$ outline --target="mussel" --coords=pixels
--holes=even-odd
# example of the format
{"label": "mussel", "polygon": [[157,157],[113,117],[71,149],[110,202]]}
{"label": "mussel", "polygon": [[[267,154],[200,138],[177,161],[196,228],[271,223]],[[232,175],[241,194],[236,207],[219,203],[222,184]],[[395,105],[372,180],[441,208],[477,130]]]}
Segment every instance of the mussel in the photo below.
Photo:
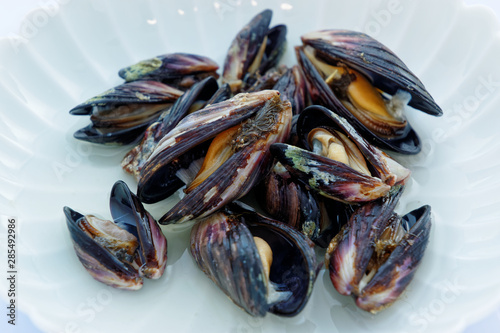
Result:
{"label": "mussel", "polygon": [[137,81],[120,85],[86,101],[70,110],[71,115],[90,115],[91,124],[74,133],[75,139],[101,144],[114,144],[119,145],[128,144],[137,140],[151,123],[155,122],[164,111],[170,108],[175,101],[184,93],[180,90],[156,81]]}
{"label": "mussel", "polygon": [[141,80],[158,81],[169,85],[181,90],[185,90],[189,88],[194,84],[208,77],[219,78],[216,72],[219,67],[215,61],[207,57],[188,53],[173,53],[158,56],[150,59],[141,61],[135,64],[124,68],[119,71],[119,76],[127,82]]}
{"label": "mussel", "polygon": [[192,120],[187,118],[166,137],[162,141],[144,167],[139,184],[139,191],[141,195],[150,189],[152,180],[167,173],[171,174],[171,160],[209,138],[213,138],[200,169],[193,180],[189,183],[184,191],[186,195],[158,221],[163,224],[184,222],[195,218],[207,216],[226,204],[247,194],[253,186],[259,182],[266,172],[271,161],[269,147],[272,143],[285,141],[289,134],[292,115],[290,103],[281,101],[279,92],[271,90],[238,95],[228,101],[212,105],[191,115]]}
{"label": "mussel", "polygon": [[279,79],[272,89],[280,91],[283,100],[290,100],[292,105],[292,109],[294,116],[297,115],[304,109],[308,99],[306,83],[300,67],[296,65],[294,65],[285,72]]}
{"label": "mussel", "polygon": [[196,83],[177,100],[170,109],[164,111],[157,121],[151,124],[145,132],[141,142],[125,155],[121,164],[123,169],[134,176],[138,181],[140,176],[140,172],[144,164],[152,153],[159,141],[183,119],[188,114],[203,108],[208,103],[214,103],[228,98],[230,92],[228,87],[224,87],[220,90],[218,95],[213,100],[212,98],[218,91],[218,85],[216,81],[213,77],[209,77],[197,83]]}
{"label": "mussel", "polygon": [[191,252],[200,269],[237,305],[253,316],[265,316],[267,312],[283,316],[293,316],[298,314],[306,305],[312,290],[320,266],[316,262],[316,258],[312,243],[303,234],[280,222],[265,217],[238,203],[234,203],[227,206],[222,210],[201,220],[191,230]]}
{"label": "mussel", "polygon": [[360,207],[354,213],[338,235],[330,242],[325,259],[325,264],[329,270],[330,278],[336,290],[343,295],[352,295],[356,300],[356,305],[363,310],[374,313],[378,312],[392,304],[401,294],[411,281],[422,259],[429,240],[431,225],[431,206],[423,206],[401,217],[394,213],[394,208],[398,201],[402,191],[401,189],[395,189],[391,195]]}
{"label": "mussel", "polygon": [[110,208],[113,221],[104,220],[92,215],[83,215],[67,207],[63,208],[66,217],[67,223],[76,253],[81,263],[93,278],[107,285],[117,288],[131,290],[141,289],[143,282],[143,278],[158,279],[163,275],[167,260],[167,241],[155,219],[145,210],[142,204],[123,181],[117,181],[111,190],[110,203]]}
{"label": "mussel", "polygon": [[275,144],[270,147],[273,155],[296,179],[323,196],[347,203],[357,203],[371,201],[384,196],[388,194],[392,187],[404,184],[411,172],[402,166],[382,151],[368,143],[347,121],[330,110],[320,106],[312,106],[305,109],[299,116],[297,123],[298,136],[307,150],[286,144]]}
{"label": "mussel", "polygon": [[350,122],[365,138],[378,147],[405,154],[416,154],[421,150],[420,140],[404,116],[404,110],[407,105],[435,116],[442,116],[442,111],[420,81],[394,53],[381,43],[365,34],[346,30],[325,30],[308,33],[302,36],[303,47],[296,47],[297,57],[307,79],[309,90],[313,103],[323,105],[335,111]]}
{"label": "mussel", "polygon": [[321,247],[326,248],[334,236],[339,232],[341,227],[348,221],[353,209],[351,205],[346,204],[323,197],[312,191],[304,184],[298,181],[286,170],[281,163],[276,162],[271,169],[262,182],[256,189],[257,193],[257,199],[264,211],[272,217],[286,224],[303,233],[317,245]]}
{"label": "mussel", "polygon": [[286,36],[287,30],[285,25],[279,25],[269,29],[272,16],[272,11],[268,9],[258,14],[245,26],[241,30],[232,42],[224,62],[222,78],[224,83],[228,83],[234,93],[245,91],[255,83],[261,75],[265,75],[267,71],[275,67],[281,58],[286,48]]}

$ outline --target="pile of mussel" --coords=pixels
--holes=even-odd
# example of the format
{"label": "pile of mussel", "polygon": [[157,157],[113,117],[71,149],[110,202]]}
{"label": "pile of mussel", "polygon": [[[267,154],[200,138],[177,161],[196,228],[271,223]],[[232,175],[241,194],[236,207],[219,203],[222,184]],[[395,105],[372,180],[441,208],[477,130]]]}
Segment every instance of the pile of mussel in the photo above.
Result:
{"label": "pile of mussel", "polygon": [[[144,278],[158,278],[164,273],[167,257],[167,242],[159,226],[192,221],[190,250],[197,265],[232,301],[251,315],[264,316],[267,312],[292,317],[304,309],[323,264],[322,255],[334,287],[341,295],[351,295],[359,308],[374,313],[392,304],[407,287],[421,261],[428,242],[431,224],[431,210],[427,205],[401,216],[394,212],[411,172],[388,154],[418,154],[421,142],[405,116],[405,111],[415,108],[437,117],[443,113],[422,83],[390,49],[365,34],[343,30],[313,31],[302,36],[303,45],[294,47],[298,64],[288,68],[279,62],[286,50],[286,25],[270,27],[272,12],[267,9],[257,15],[237,34],[229,48],[220,77],[217,64],[207,57],[183,53],[168,54],[139,62],[118,72],[125,82],[73,108],[70,113],[76,115],[90,115],[91,124],[75,133],[75,139],[101,144],[134,145],[122,160],[122,169],[137,179],[137,194],[132,193],[124,182],[118,181],[111,191],[110,205],[113,222],[81,214],[65,206],[64,212],[78,258],[96,280],[118,288],[139,289]],[[176,193],[182,193],[180,200],[156,221],[142,205],[160,202]]]}

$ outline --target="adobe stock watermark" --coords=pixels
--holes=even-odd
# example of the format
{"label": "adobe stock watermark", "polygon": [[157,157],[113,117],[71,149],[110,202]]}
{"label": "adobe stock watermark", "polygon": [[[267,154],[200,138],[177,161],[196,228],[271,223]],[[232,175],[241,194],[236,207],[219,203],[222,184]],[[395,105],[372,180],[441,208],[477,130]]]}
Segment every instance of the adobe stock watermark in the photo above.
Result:
{"label": "adobe stock watermark", "polygon": [[480,111],[481,107],[497,93],[500,89],[500,80],[490,75],[477,77],[477,83],[471,93],[465,96],[450,108],[443,110],[443,120],[447,125],[436,128],[432,131],[431,135],[426,138],[421,138],[421,144],[422,148],[421,153],[405,157],[405,161],[411,165],[418,165],[434,152],[436,146],[445,142],[455,133],[468,124],[468,121]]}
{"label": "adobe stock watermark", "polygon": [[261,332],[264,322],[263,318],[259,317],[254,317],[248,316],[247,322],[245,323],[240,323],[237,328],[236,331],[238,333],[254,333]]}
{"label": "adobe stock watermark", "polygon": [[442,129],[442,128],[434,130],[432,137],[436,143],[444,142],[450,135],[457,131],[466,124],[469,119],[475,115],[483,104],[500,89],[500,81],[495,78],[491,75],[478,77],[477,84],[472,93],[463,98],[460,102],[455,103],[452,108],[444,111],[444,120],[449,125],[447,130]]}
{"label": "adobe stock watermark", "polygon": [[383,29],[389,26],[394,16],[396,16],[402,13],[404,9],[404,7],[401,2],[401,0],[389,0],[384,8],[370,11],[370,19],[361,27],[357,27],[353,30],[361,31],[375,38],[381,33]]}
{"label": "adobe stock watermark", "polygon": [[66,146],[66,155],[63,161],[52,161],[52,168],[59,182],[62,183],[66,175],[72,172],[78,167],[92,154],[93,148],[90,144],[83,142],[77,142],[75,147]]}
{"label": "adobe stock watermark", "polygon": [[26,43],[37,35],[41,29],[47,25],[52,17],[56,16],[62,6],[70,2],[72,0],[44,0],[39,3],[39,9],[22,22],[19,33],[11,33],[7,35],[14,50],[17,52],[22,44]]}
{"label": "adobe stock watermark", "polygon": [[449,305],[456,302],[460,297],[466,288],[459,283],[458,278],[455,278],[453,281],[449,280],[440,283],[440,292],[437,298],[430,301],[426,306],[418,308],[409,318],[409,324],[417,329],[418,332],[425,332],[429,325],[441,316],[446,310]]}
{"label": "adobe stock watermark", "polygon": [[113,296],[124,291],[108,287],[100,290],[93,296],[88,297],[77,306],[75,310],[77,317],[75,320],[66,322],[60,333],[78,333],[82,331],[82,325],[84,325],[92,323],[98,315],[102,311],[113,302]]}
{"label": "adobe stock watermark", "polygon": [[242,0],[221,0],[219,1],[215,1],[213,4],[215,10],[220,19],[222,20],[224,19],[224,15],[229,12],[233,12],[236,8],[242,4]]}

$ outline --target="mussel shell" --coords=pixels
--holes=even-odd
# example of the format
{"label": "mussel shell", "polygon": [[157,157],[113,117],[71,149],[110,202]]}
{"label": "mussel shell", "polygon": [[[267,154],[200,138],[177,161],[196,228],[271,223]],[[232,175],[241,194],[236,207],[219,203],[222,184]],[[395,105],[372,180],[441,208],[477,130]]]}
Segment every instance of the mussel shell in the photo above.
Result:
{"label": "mussel shell", "polygon": [[127,128],[110,128],[100,129],[91,124],[76,131],[73,135],[76,139],[96,144],[115,145],[127,145],[136,142],[151,124],[151,120],[150,122]]}
{"label": "mussel shell", "polygon": [[[153,81],[142,81],[122,84],[99,95],[90,99],[69,111],[74,115],[88,115],[92,114],[93,123],[75,132],[74,137],[80,140],[100,144],[108,144],[123,145],[132,143],[139,139],[146,129],[160,117],[162,109],[169,108],[183,93],[183,92],[162,83]],[[158,104],[162,107],[153,114],[149,114],[140,119],[136,113],[132,119],[127,119],[127,114],[119,114],[114,117],[109,115],[113,113],[112,109],[127,105],[146,105],[156,106]],[[107,113],[104,117],[101,116]]]}
{"label": "mussel shell", "polygon": [[[166,198],[177,190],[170,187],[171,182],[179,183],[179,179],[171,172],[179,170],[176,166],[172,167],[172,163],[178,161],[183,164],[188,161],[192,163],[191,156],[198,156],[201,150],[197,146],[211,139],[221,132],[240,123],[260,110],[265,103],[278,93],[268,90],[252,94],[241,94],[223,102],[212,104],[199,111],[193,113],[182,119],[180,123],[162,139],[142,169],[138,189],[138,195],[141,201],[148,203],[153,203]],[[191,151],[190,155],[186,157],[182,155]]]}
{"label": "mussel shell", "polygon": [[322,218],[317,196],[316,194],[308,189],[301,183],[294,180],[289,173],[279,162],[275,162],[267,176],[256,189],[258,193],[257,200],[266,213],[275,219],[281,221],[306,235],[310,239],[314,241],[318,238],[320,232],[321,218]]}
{"label": "mussel shell", "polygon": [[136,269],[127,263],[120,260],[104,248],[78,227],[78,221],[86,217],[68,207],[64,207],[63,211],[66,217],[67,224],[77,256],[82,264],[92,277],[98,281],[116,288],[135,290],[142,288],[142,279]]}
{"label": "mussel shell", "polygon": [[331,110],[322,106],[314,105],[308,107],[302,111],[297,120],[297,134],[301,145],[311,151],[307,138],[310,131],[318,127],[327,127],[340,131],[348,136],[350,140],[355,143],[369,163],[370,170],[373,176],[379,178],[383,181],[391,186],[398,182],[404,182],[409,175],[409,170],[406,170],[377,148],[372,146],[356,129],[354,125]]}
{"label": "mussel shell", "polygon": [[[213,77],[209,77],[195,84],[178,99],[171,108],[163,113],[156,122],[150,125],[144,134],[142,141],[125,156],[121,164],[123,169],[127,172],[133,174],[137,179],[144,164],[152,153],[158,142],[184,118],[190,111],[194,103],[201,101],[208,103],[213,103],[214,99],[226,99],[229,88],[219,89],[216,81]],[[177,188],[182,186],[182,182],[179,181]],[[214,95],[218,92],[218,96]]]}
{"label": "mussel shell", "polygon": [[286,44],[287,27],[282,24],[270,28],[267,33],[267,42],[263,58],[259,67],[259,73],[264,74],[270,69],[277,66],[283,55],[286,50],[287,42]]}
{"label": "mussel shell", "polygon": [[106,91],[78,105],[69,111],[71,115],[90,115],[100,111],[108,110],[120,105],[135,104],[151,104],[172,103],[184,93],[177,89],[162,83],[153,81],[139,81],[122,84]]}
{"label": "mussel shell", "polygon": [[[138,188],[138,195],[141,201],[148,204],[155,203],[167,198],[172,195],[185,184],[185,183],[175,175],[180,169],[188,169],[193,162],[205,156],[208,150],[211,140],[209,140],[196,145],[187,151],[180,154],[174,158],[170,158],[167,163],[163,163],[160,167],[153,169],[144,165],[140,173]],[[144,168],[149,168],[145,170]]]}
{"label": "mussel shell", "polygon": [[212,77],[207,77],[194,85],[181,96],[177,100],[172,107],[166,113],[162,115],[159,121],[161,121],[161,126],[157,135],[160,139],[176,126],[182,118],[183,119],[188,113],[193,104],[198,101],[209,101],[219,88],[217,80]]}
{"label": "mussel shell", "polygon": [[[239,306],[249,313],[255,316],[264,316],[268,311],[278,315],[287,316],[297,315],[307,303],[315,281],[319,267],[313,250],[314,246],[303,234],[280,222],[265,217],[237,204],[230,204],[224,210],[202,220],[193,227],[191,234],[191,252],[200,268]],[[267,304],[267,288],[263,278],[264,274],[259,255],[253,240],[254,236],[264,239],[270,246],[273,252],[273,264],[270,273],[270,280],[292,292],[291,297],[275,304]]]}
{"label": "mussel shell", "polygon": [[349,221],[331,242],[328,248],[325,258],[325,264],[329,270],[331,280],[337,291],[343,295],[360,294],[360,282],[366,271],[366,269],[374,252],[374,242],[384,230],[387,222],[392,215],[401,195],[404,187],[400,187],[388,196],[366,204],[360,207],[354,212]]}
{"label": "mussel shell", "polygon": [[110,208],[111,214],[115,223],[135,236],[139,241],[140,245],[138,249],[142,265],[140,273],[143,276],[156,279],[162,276],[166,266],[167,256],[167,241],[155,219],[148,213],[136,195],[134,195],[123,181],[117,181],[114,185],[111,191],[110,202]]}
{"label": "mussel shell", "polygon": [[301,49],[297,49],[297,57],[307,81],[309,94],[313,103],[323,105],[335,111],[341,116],[345,118],[358,132],[372,144],[383,149],[386,149],[403,154],[418,154],[421,150],[421,145],[419,137],[408,122],[397,137],[388,138],[377,136],[356,118],[342,103],[335,95],[329,86],[325,82],[319,73]]}
{"label": "mussel shell", "polygon": [[313,190],[326,197],[348,203],[368,202],[381,197],[387,194],[391,187],[383,182],[378,178],[369,176],[361,173],[353,169],[349,166],[345,164],[297,147],[286,144],[278,143],[271,145],[270,149],[273,156],[284,165],[294,178],[308,186]]}
{"label": "mussel shell", "polygon": [[225,83],[230,83],[234,92],[233,84],[243,79],[259,51],[266,35],[267,35],[272,16],[272,10],[266,9],[252,18],[250,22],[241,29],[232,42],[224,62],[222,78]]}
{"label": "mussel shell", "polygon": [[280,91],[283,101],[290,100],[292,107],[293,114],[296,115],[300,113],[304,108],[306,104],[307,98],[307,90],[305,80],[303,76],[302,71],[299,66],[296,65],[286,71],[276,83],[273,88],[274,89]]}
{"label": "mussel shell", "polygon": [[[110,203],[110,209],[114,221],[107,221],[97,228],[99,232],[94,239],[79,226],[80,221],[88,218],[68,207],[64,207],[68,228],[73,241],[75,250],[81,262],[94,279],[110,286],[123,289],[136,290],[142,287],[142,278],[158,279],[162,276],[166,266],[167,256],[167,241],[156,221],[144,208],[142,204],[123,181],[117,181],[111,190]],[[123,235],[133,239],[136,247],[127,249],[127,257],[123,253]],[[119,236],[115,239],[108,239],[106,235],[110,235],[107,231],[111,226],[118,231],[113,232]],[[109,244],[116,244],[117,240],[119,245],[118,250],[109,250]],[[129,251],[133,251],[133,255]]]}
{"label": "mussel shell", "polygon": [[434,116],[441,116],[443,112],[421,82],[394,52],[378,41],[364,33],[347,30],[323,30],[306,34],[301,37],[303,44],[312,46],[316,50],[318,57],[331,64],[342,62],[370,78],[374,86],[393,96],[400,88],[410,93],[412,97],[409,105]]}
{"label": "mussel shell", "polygon": [[276,162],[265,178],[256,189],[257,196],[257,200],[262,208],[269,216],[286,224],[303,233],[317,245],[323,248],[327,247],[332,239],[348,221],[354,210],[354,206],[347,204],[318,195],[307,186],[301,182],[294,179],[291,175],[279,162]]}
{"label": "mussel shell", "polygon": [[203,73],[214,73],[219,68],[216,62],[207,57],[193,54],[183,53],[173,53],[157,56],[157,57],[141,61],[135,64],[119,70],[119,76],[127,82],[142,80],[152,80],[164,82],[175,81],[184,77],[196,75]]}
{"label": "mussel shell", "polygon": [[402,217],[403,225],[407,225],[409,229],[398,245],[361,292],[356,301],[357,306],[366,311],[375,313],[385,308],[393,303],[407,287],[415,275],[416,271],[422,260],[429,240],[431,227],[431,206],[425,205],[409,213]]}
{"label": "mussel shell", "polygon": [[272,96],[254,116],[241,124],[231,144],[233,151],[232,155],[214,171],[200,184],[184,197],[158,221],[162,224],[179,223],[209,215],[232,201],[239,199],[248,193],[262,178],[267,172],[272,160],[269,148],[274,142],[284,142],[288,137],[290,130],[292,114],[290,102],[281,102],[278,91],[263,91],[259,93]]}

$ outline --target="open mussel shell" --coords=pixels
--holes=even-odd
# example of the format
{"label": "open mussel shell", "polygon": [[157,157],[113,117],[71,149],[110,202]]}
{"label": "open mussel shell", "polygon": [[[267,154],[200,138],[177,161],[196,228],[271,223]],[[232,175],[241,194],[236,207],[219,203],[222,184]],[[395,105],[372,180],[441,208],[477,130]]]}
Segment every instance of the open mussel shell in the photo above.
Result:
{"label": "open mussel shell", "polygon": [[233,91],[238,91],[247,72],[262,48],[261,46],[265,47],[263,43],[268,31],[272,16],[272,11],[267,9],[253,17],[251,21],[241,29],[232,42],[227,53],[226,58],[224,62],[222,78],[224,83],[228,83]]}
{"label": "open mussel shell", "polygon": [[265,217],[235,202],[220,211],[202,220],[194,226],[191,232],[191,252],[200,269],[237,305],[253,316],[265,316],[267,312],[283,316],[295,316],[304,308],[311,294],[319,267],[316,261],[314,246],[303,234],[280,222]]}
{"label": "open mussel shell", "polygon": [[372,80],[374,86],[391,95],[401,89],[410,93],[412,97],[409,106],[435,116],[442,116],[442,111],[420,80],[388,47],[366,34],[354,31],[344,30],[323,30],[308,33],[301,37],[303,44],[312,46],[317,52],[319,57],[328,63],[342,62],[364,74]]}
{"label": "open mussel shell", "polygon": [[110,199],[110,208],[111,214],[115,223],[135,236],[139,241],[139,245],[138,252],[141,265],[139,269],[140,275],[152,279],[157,279],[163,275],[166,266],[167,258],[167,241],[155,219],[146,210],[136,195],[134,195],[123,181],[117,181],[112,188]]}
{"label": "open mussel shell", "polygon": [[[319,106],[312,106],[305,109],[299,116],[297,122],[297,131],[301,144],[309,150],[303,149],[288,144],[276,144],[270,147],[274,157],[283,164],[296,180],[327,197],[347,203],[354,203],[371,201],[386,195],[393,186],[404,184],[411,172],[377,148],[371,145],[344,119],[325,107]],[[327,155],[322,155],[323,151],[330,152],[331,148],[324,145],[332,143],[329,141],[317,141],[320,145],[321,151],[316,151],[318,147],[312,145],[309,141],[310,133],[318,129],[329,135],[341,136],[344,154],[351,160],[356,163],[360,162],[361,167],[355,167],[355,163],[349,164],[344,160],[336,160]],[[331,147],[340,146],[333,142]]]}
{"label": "open mussel shell", "polygon": [[276,67],[281,59],[286,49],[287,44],[286,42],[287,28],[284,24],[280,24],[269,29],[266,35],[267,36],[265,50],[259,67],[258,72],[262,74],[266,73],[270,69]]}
{"label": "open mussel shell", "polygon": [[[229,83],[233,92],[250,91],[254,91],[254,85],[263,85],[259,82],[261,76],[265,76],[268,72],[273,70],[278,64],[286,49],[286,39],[287,29],[285,25],[278,25],[270,29],[269,27],[272,17],[272,10],[266,9],[252,18],[250,22],[242,28],[231,43],[224,62],[222,78],[224,83]],[[268,87],[264,89],[269,89],[272,87]]]}
{"label": "open mussel shell", "polygon": [[[443,113],[423,85],[395,55],[384,46],[367,35],[348,31],[326,30],[307,34],[301,37],[305,46],[296,48],[297,57],[307,79],[309,92],[313,103],[323,105],[337,112],[346,119],[366,138],[373,144],[381,148],[404,154],[418,154],[421,149],[420,139],[403,114],[406,104],[438,116]],[[361,104],[367,107],[380,107],[386,111],[366,111],[358,110]],[[331,76],[327,78],[320,74],[319,68],[327,72],[333,71]],[[331,77],[337,77],[333,81],[335,85],[327,84]],[[355,96],[355,100],[349,100],[348,96]],[[314,57],[314,65],[310,57]]]}
{"label": "open mussel shell", "polygon": [[[188,114],[202,108],[208,103],[213,103],[213,98],[227,99],[228,88],[227,87],[219,91],[217,82],[213,77],[209,77],[195,84],[180,97],[177,100],[170,109],[162,113],[158,120],[149,126],[145,132],[141,142],[128,153],[125,156],[121,164],[124,170],[139,179],[140,172],[144,164],[152,153],[159,141],[183,119]],[[214,95],[218,92],[218,97]]]}
{"label": "open mussel shell", "polygon": [[151,81],[140,81],[136,82],[125,83],[108,90],[76,106],[69,111],[71,115],[94,115],[98,112],[108,111],[122,105],[135,104],[155,104],[172,103],[184,93],[170,86],[159,82]]}
{"label": "open mussel shell", "polygon": [[254,115],[241,123],[219,134],[213,139],[201,168],[195,179],[185,188],[186,195],[158,221],[162,224],[181,223],[209,215],[225,205],[246,195],[262,178],[266,174],[272,160],[269,148],[273,143],[286,141],[290,131],[292,115],[291,106],[288,101],[282,102],[278,91],[263,91],[252,94],[265,94],[270,98]]}
{"label": "open mussel shell", "polygon": [[286,144],[275,144],[271,146],[271,152],[276,159],[282,163],[292,175],[293,177],[321,195],[337,200],[348,203],[356,203],[372,201],[384,196],[388,193],[391,187],[375,177],[365,175],[353,169],[345,164],[300,148]]}
{"label": "open mussel shell", "polygon": [[[262,91],[250,94],[240,94],[226,101],[209,105],[203,109],[191,114],[186,117],[171,131],[162,139],[142,169],[138,189],[138,196],[144,203],[154,203],[166,198],[175,192],[182,184],[177,174],[180,169],[185,169],[190,163],[204,155],[210,140],[219,134],[243,122],[261,110],[271,99],[276,103],[280,102],[278,91]],[[240,154],[241,160],[235,163],[246,163],[241,165],[246,165],[247,160]],[[227,190],[226,186],[233,185],[233,181],[228,181],[223,190]],[[170,183],[179,184],[178,188],[172,187]],[[227,172],[224,176],[232,175],[234,172]],[[194,190],[192,195],[198,193],[199,189]],[[234,166],[231,171],[238,170]],[[184,208],[191,210],[190,206]],[[244,148],[240,151],[247,152]]]}
{"label": "open mussel shell", "polygon": [[195,83],[209,76],[217,78],[216,72],[219,67],[215,61],[207,57],[193,54],[183,53],[171,53],[144,60],[120,70],[118,75],[127,82],[142,80],[148,80],[159,81],[176,87],[182,90],[189,88]]}
{"label": "open mussel shell", "polygon": [[401,294],[411,281],[422,259],[429,239],[431,224],[431,210],[429,206],[423,206],[401,217],[394,213],[394,208],[401,194],[401,189],[388,197],[365,205],[355,211],[348,223],[329,245],[325,259],[325,263],[329,269],[330,278],[337,291],[343,295],[350,295],[355,297],[357,306],[366,311],[375,313],[391,305]]}
{"label": "open mussel shell", "polygon": [[75,211],[68,207],[64,207],[67,224],[73,243],[75,251],[81,263],[91,276],[96,280],[110,286],[121,289],[136,290],[142,287],[143,281],[136,268],[132,266],[132,263],[122,261],[82,230],[79,226],[80,222],[85,220],[87,217]]}
{"label": "open mussel shell", "polygon": [[149,125],[157,120],[164,110],[169,109],[176,100],[181,96],[183,92],[167,85],[153,81],[141,81],[128,83],[120,85],[86,101],[72,109],[70,113],[74,115],[90,115],[91,124],[75,132],[74,137],[80,140],[102,144],[127,144],[139,139]]}
{"label": "open mussel shell", "polygon": [[68,207],[64,207],[67,224],[77,256],[82,264],[92,277],[98,281],[116,288],[131,290],[136,290],[142,287],[144,277],[152,279],[157,279],[162,276],[166,266],[167,254],[167,243],[166,239],[154,218],[146,211],[136,196],[132,193],[124,182],[118,180],[112,188],[110,200],[110,208],[114,221],[103,220],[92,215],[83,215]]}

